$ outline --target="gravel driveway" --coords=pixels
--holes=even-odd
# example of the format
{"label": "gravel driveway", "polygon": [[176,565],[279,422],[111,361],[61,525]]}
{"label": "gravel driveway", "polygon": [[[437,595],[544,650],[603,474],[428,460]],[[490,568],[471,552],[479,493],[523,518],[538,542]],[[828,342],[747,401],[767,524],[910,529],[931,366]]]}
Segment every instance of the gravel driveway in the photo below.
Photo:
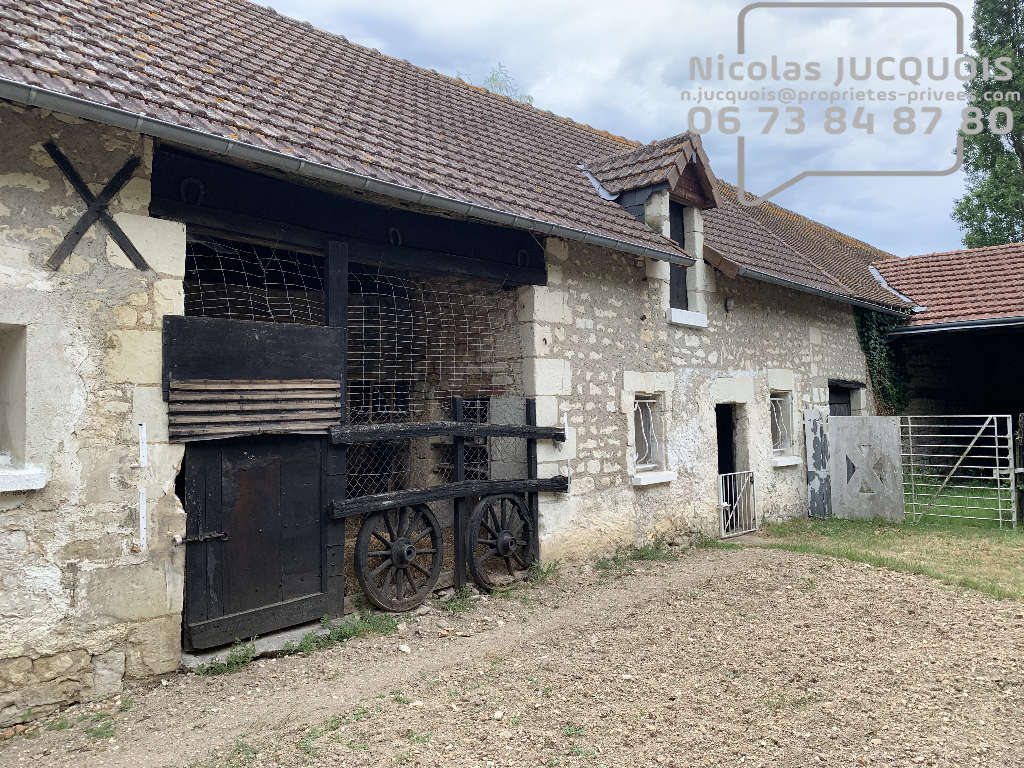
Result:
{"label": "gravel driveway", "polygon": [[674,562],[639,565],[635,574],[604,580],[590,566],[570,568],[555,582],[523,593],[521,599],[480,599],[471,611],[454,616],[437,609],[411,618],[398,636],[363,638],[318,654],[257,661],[239,673],[210,678],[185,675],[131,693],[123,713],[114,701],[67,711],[69,721],[94,711],[112,712],[114,736],[101,738],[86,736],[84,724],[0,743],[2,766],[390,766],[702,766],[743,765],[1020,766],[1024,758],[1024,604],[947,587],[927,579],[829,559],[758,549],[691,550]]}

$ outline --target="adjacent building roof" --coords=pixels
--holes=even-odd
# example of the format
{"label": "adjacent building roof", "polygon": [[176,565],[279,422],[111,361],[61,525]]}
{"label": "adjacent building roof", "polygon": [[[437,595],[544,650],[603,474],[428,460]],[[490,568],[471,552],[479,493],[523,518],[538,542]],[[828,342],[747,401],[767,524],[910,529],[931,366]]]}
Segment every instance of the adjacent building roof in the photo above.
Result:
{"label": "adjacent building roof", "polygon": [[699,189],[708,201],[722,205],[708,210],[705,239],[717,264],[749,275],[847,299],[894,306],[902,302],[871,279],[867,264],[889,255],[770,203],[752,211],[736,204],[733,187],[715,182],[698,139],[685,135],[644,146],[387,56],[244,0],[143,0],[24,0],[0,5],[0,97],[44,105],[317,178],[323,178],[461,215],[663,258],[687,260],[683,248],[645,225],[594,187],[585,167],[608,189],[620,192],[642,185],[666,183],[675,191]]}
{"label": "adjacent building roof", "polygon": [[920,255],[876,262],[875,266],[889,286],[912,299],[921,309],[913,314],[906,332],[933,330],[965,324],[984,324],[1013,319],[1024,322],[1024,242]]}

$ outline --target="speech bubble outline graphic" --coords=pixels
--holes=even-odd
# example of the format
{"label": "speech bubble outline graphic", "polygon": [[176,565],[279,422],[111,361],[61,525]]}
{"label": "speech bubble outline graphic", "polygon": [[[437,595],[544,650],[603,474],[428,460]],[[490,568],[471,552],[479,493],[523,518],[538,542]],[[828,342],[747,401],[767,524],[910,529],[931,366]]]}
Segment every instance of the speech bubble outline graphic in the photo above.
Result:
{"label": "speech bubble outline graphic", "polygon": [[[963,166],[963,135],[957,135],[956,162],[949,169],[935,170],[811,170],[801,172],[761,196],[748,195],[745,186],[745,136],[737,136],[737,149],[738,203],[748,207],[755,207],[807,177],[905,177],[909,176],[928,177],[951,175]],[[902,2],[898,0],[874,0],[838,2],[816,2],[812,0],[771,0],[751,3],[740,10],[737,17],[737,54],[744,54],[746,45],[745,20],[751,12],[760,8],[905,8],[938,9],[949,10],[955,17],[957,55],[964,55],[964,16],[958,7],[946,2]]]}

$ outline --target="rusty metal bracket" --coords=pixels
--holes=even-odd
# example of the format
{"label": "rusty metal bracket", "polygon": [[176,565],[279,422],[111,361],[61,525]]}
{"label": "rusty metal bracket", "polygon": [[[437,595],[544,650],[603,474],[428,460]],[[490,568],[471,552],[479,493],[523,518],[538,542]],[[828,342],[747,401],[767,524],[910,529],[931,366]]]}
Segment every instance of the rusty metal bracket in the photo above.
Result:
{"label": "rusty metal bracket", "polygon": [[133,155],[108,182],[98,195],[93,194],[71,163],[53,141],[44,143],[45,150],[88,207],[48,260],[46,265],[57,271],[84,235],[98,221],[104,225],[113,239],[137,269],[148,270],[149,266],[132,242],[108,213],[108,207],[113,198],[128,182],[141,162],[141,158]]}

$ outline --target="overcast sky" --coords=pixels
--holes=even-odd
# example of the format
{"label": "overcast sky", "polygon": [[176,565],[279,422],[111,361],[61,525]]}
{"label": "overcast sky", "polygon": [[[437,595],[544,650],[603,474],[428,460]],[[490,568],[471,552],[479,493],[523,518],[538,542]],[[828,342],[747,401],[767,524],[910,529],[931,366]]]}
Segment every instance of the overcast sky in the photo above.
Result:
{"label": "overcast sky", "polygon": [[[747,3],[734,1],[650,0],[632,7],[620,1],[519,0],[499,3],[433,0],[428,4],[406,0],[269,0],[276,10],[418,65],[481,83],[499,60],[540,108],[643,142],[686,131],[688,108],[678,94],[698,86],[751,88],[749,83],[697,83],[690,81],[690,57],[726,55],[728,61],[743,60],[736,53],[737,11]],[[773,200],[899,256],[961,247],[961,232],[950,216],[954,202],[963,192],[963,176],[959,173],[946,176],[903,178],[815,178],[802,180]],[[747,16],[747,61],[777,56],[784,61],[823,61],[825,77],[816,86],[830,87],[835,56],[955,57],[953,15],[947,10],[861,9],[857,10],[758,9]],[[944,117],[931,135],[896,136],[891,129],[894,105],[867,103],[864,108],[875,112],[875,135],[851,129],[833,136],[821,130],[822,107],[808,106],[808,130],[797,136],[759,134],[765,116],[756,112],[757,104],[748,104],[741,115],[747,136],[747,189],[765,192],[802,170],[941,169],[953,165],[960,104],[944,104]],[[715,174],[733,183],[737,181],[736,138],[712,131],[703,138]],[[960,83],[950,77],[945,83],[921,82],[936,89],[960,90]],[[969,33],[971,2],[952,0],[963,12]],[[906,87],[874,79],[857,87]]]}

